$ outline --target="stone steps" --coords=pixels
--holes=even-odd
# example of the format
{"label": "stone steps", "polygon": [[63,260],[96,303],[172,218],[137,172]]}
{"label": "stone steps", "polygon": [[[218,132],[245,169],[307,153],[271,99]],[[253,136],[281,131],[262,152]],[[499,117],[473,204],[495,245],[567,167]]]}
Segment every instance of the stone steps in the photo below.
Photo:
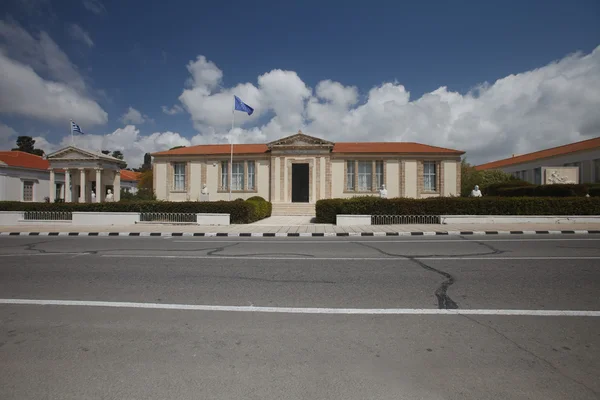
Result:
{"label": "stone steps", "polygon": [[273,203],[272,216],[315,216],[315,204],[309,203]]}

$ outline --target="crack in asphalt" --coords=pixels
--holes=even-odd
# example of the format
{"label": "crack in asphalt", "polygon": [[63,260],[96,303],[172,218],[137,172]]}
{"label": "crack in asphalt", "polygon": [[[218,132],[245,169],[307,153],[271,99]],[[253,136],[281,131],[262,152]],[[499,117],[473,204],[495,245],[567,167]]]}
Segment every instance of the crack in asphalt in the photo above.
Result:
{"label": "crack in asphalt", "polygon": [[457,309],[459,308],[458,304],[451,299],[447,294],[448,287],[455,282],[455,278],[450,274],[444,271],[432,267],[415,258],[424,256],[415,256],[398,254],[387,252],[374,246],[361,242],[355,242],[355,243],[374,250],[380,253],[388,256],[397,258],[402,257],[418,265],[424,269],[433,272],[446,278],[436,289],[434,293],[438,301],[438,309]]}
{"label": "crack in asphalt", "polygon": [[512,344],[522,351],[523,351],[538,360],[550,367],[553,370],[562,376],[580,385],[591,392],[596,396],[600,396],[600,393],[597,392],[592,388],[588,386],[584,383],[564,373],[556,366],[546,359],[536,354],[532,351],[526,348],[492,326],[480,321],[473,317],[468,315],[463,315],[461,316],[479,325],[492,331]]}

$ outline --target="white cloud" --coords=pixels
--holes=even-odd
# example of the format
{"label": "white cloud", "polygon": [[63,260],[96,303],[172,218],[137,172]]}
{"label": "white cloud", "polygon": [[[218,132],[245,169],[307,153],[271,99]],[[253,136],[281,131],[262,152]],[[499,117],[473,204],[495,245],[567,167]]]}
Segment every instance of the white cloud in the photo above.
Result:
{"label": "white cloud", "polygon": [[89,126],[107,123],[108,115],[96,101],[89,95],[86,83],[76,67],[46,32],[41,32],[38,40],[14,22],[0,21],[0,80],[0,114],[12,114],[52,122],[62,122],[75,117],[79,123]]}
{"label": "white cloud", "polygon": [[[358,88],[327,80],[319,82],[314,90],[308,87],[294,71],[273,70],[258,77],[257,84],[241,83],[232,88],[221,87],[223,73],[214,63],[201,56],[187,65],[191,76],[179,99],[191,118],[200,135],[192,141],[201,142],[209,139],[223,141],[230,135],[233,94],[237,95],[256,110],[252,117],[236,111],[236,128],[232,135],[241,141],[254,142],[271,140],[294,133],[298,130],[334,141],[414,141],[428,144],[465,150],[471,162],[480,162],[558,145],[600,135],[600,47],[588,54],[576,53],[537,69],[508,76],[493,83],[482,83],[466,94],[449,91],[445,86],[412,100],[410,92],[399,82],[388,82],[372,88],[361,103]],[[268,116],[269,120],[261,125],[257,123]]]}
{"label": "white cloud", "polygon": [[88,32],[87,32],[77,24],[70,24],[69,29],[69,33],[73,39],[78,40],[84,43],[85,44],[90,48],[94,46],[94,43],[91,38]]}
{"label": "white cloud", "polygon": [[128,110],[120,119],[124,124],[126,124],[130,123],[135,125],[136,124],[142,124],[148,121],[153,121],[146,115],[142,115],[142,113],[134,108],[130,106]]}
{"label": "white cloud", "polygon": [[106,9],[102,2],[99,0],[83,0],[83,4],[85,8],[94,13],[100,15],[106,13]]}
{"label": "white cloud", "polygon": [[16,131],[11,127],[4,124],[0,121],[0,151],[9,150],[16,146],[16,139],[18,135]]}
{"label": "white cloud", "polygon": [[164,113],[168,115],[175,115],[183,112],[184,111],[182,107],[178,105],[174,105],[173,107],[169,109],[167,106],[162,106],[161,108],[163,112]]}

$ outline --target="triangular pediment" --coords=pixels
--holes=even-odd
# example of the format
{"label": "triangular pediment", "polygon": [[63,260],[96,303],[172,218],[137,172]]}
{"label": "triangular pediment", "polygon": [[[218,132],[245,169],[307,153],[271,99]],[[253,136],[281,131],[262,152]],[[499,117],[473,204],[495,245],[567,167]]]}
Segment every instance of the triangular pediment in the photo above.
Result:
{"label": "triangular pediment", "polygon": [[119,164],[124,164],[125,162],[111,156],[71,146],[65,148],[48,155],[47,158],[50,161],[57,161],[62,160],[66,161],[71,160],[94,161],[98,161],[111,162]]}
{"label": "triangular pediment", "polygon": [[276,140],[267,144],[268,148],[297,147],[332,147],[334,143],[327,141],[323,139],[307,135],[299,131],[298,133],[293,135]]}

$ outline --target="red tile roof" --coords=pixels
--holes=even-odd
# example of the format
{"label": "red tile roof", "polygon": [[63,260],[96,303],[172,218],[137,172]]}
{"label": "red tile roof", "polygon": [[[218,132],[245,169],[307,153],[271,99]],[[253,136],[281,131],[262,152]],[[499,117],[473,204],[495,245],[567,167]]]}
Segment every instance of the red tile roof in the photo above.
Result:
{"label": "red tile roof", "polygon": [[[151,156],[174,155],[217,155],[230,154],[231,150],[231,146],[228,144],[216,144],[212,145],[201,145],[186,147],[155,153]],[[233,149],[234,154],[259,154],[266,153],[268,149],[266,144],[234,144]]]}
{"label": "red tile roof", "polygon": [[41,170],[48,170],[49,166],[49,162],[41,157],[36,155],[19,151],[0,151],[0,162],[12,167],[27,168]]}
{"label": "red tile roof", "polygon": [[139,181],[140,179],[141,173],[127,170],[121,170],[121,181]]}
{"label": "red tile roof", "polygon": [[417,143],[409,142],[338,142],[334,144],[333,153],[387,153],[420,154],[442,154],[461,155],[465,152],[456,150]]}
{"label": "red tile roof", "polygon": [[[357,142],[349,143],[340,142],[334,144],[333,153],[392,153],[415,154],[437,154],[460,155],[464,154],[464,152],[456,150],[426,145],[417,143],[403,142]],[[152,154],[152,156],[177,155],[221,155],[230,154],[230,144],[217,144],[215,145],[201,145],[181,148]],[[268,148],[266,144],[236,144],[234,147],[234,154],[262,154],[267,152]]]}
{"label": "red tile roof", "polygon": [[525,163],[561,155],[582,151],[595,149],[600,147],[600,137],[595,138],[539,151],[521,155],[505,159],[499,160],[476,166],[476,170],[485,170],[496,169],[513,165]]}

